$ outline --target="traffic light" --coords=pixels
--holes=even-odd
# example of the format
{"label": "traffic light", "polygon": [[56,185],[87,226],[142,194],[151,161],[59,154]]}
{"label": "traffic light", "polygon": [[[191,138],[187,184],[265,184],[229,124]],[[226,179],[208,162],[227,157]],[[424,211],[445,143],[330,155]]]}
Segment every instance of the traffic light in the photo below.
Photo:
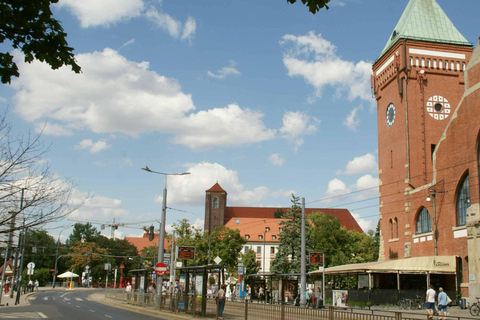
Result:
{"label": "traffic light", "polygon": [[154,238],[154,227],[152,224],[149,229],[149,233],[148,231],[149,237],[149,241],[152,241]]}

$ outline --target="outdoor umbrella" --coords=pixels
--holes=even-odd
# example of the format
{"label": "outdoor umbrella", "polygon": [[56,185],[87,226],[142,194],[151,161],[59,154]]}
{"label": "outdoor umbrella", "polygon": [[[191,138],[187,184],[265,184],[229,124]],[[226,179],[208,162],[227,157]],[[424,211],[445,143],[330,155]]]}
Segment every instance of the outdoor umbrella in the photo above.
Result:
{"label": "outdoor umbrella", "polygon": [[78,277],[80,276],[70,271],[68,271],[66,272],[61,274],[56,277],[61,278],[67,278]]}

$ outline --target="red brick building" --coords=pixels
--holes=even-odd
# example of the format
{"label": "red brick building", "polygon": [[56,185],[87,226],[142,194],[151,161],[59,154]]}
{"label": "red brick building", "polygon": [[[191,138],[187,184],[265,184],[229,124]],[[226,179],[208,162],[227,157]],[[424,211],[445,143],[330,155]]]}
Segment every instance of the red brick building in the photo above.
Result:
{"label": "red brick building", "polygon": [[435,0],[410,0],[385,47],[373,66],[372,84],[377,102],[381,245],[380,250],[380,260],[387,260],[426,256],[447,255],[457,255],[457,287],[466,296],[476,290],[476,284],[480,279],[477,241],[479,188],[478,168],[479,164],[480,100],[480,53],[477,49],[472,55],[473,47],[454,26]]}
{"label": "red brick building", "polygon": [[[274,218],[275,213],[278,209],[287,212],[291,208],[265,207],[231,207],[227,206],[227,192],[217,183],[211,188],[206,191],[205,214],[205,222],[204,231],[208,233],[212,232],[215,227],[223,225],[231,229],[238,229],[241,236],[246,238],[247,242],[244,248],[244,253],[250,249],[254,250],[257,254],[257,264],[266,272],[270,271],[270,263],[274,260],[278,245],[278,234],[281,232],[279,222],[283,220]],[[363,232],[355,219],[347,209],[307,208],[305,210],[306,215],[316,212],[321,212],[332,216],[338,218],[342,226],[349,230],[354,230],[358,232]]]}

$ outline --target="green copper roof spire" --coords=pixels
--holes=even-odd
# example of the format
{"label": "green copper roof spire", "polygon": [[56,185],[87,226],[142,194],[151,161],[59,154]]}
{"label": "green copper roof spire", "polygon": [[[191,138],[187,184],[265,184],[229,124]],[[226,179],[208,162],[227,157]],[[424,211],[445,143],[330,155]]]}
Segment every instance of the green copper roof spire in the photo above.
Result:
{"label": "green copper roof spire", "polygon": [[410,0],[406,8],[392,33],[390,38],[381,53],[380,57],[394,44],[400,39],[406,39],[442,43],[472,46],[453,24],[435,0]]}

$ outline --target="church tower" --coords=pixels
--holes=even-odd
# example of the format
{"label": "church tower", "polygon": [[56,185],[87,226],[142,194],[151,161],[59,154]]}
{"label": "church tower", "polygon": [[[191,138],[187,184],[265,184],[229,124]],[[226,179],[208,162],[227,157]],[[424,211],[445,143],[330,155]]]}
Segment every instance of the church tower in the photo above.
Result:
{"label": "church tower", "polygon": [[205,233],[210,234],[217,226],[221,226],[225,225],[226,210],[227,198],[227,193],[217,182],[215,185],[206,191],[205,214],[205,224],[204,229]]}
{"label": "church tower", "polygon": [[426,249],[421,252],[412,247],[418,221],[428,188],[435,179],[432,169],[434,151],[464,92],[464,71],[474,48],[455,27],[435,0],[410,0],[380,55],[373,65],[372,86],[377,103],[378,147],[379,173],[381,245],[380,260],[385,260],[425,255],[433,255],[433,243],[431,252]]}

